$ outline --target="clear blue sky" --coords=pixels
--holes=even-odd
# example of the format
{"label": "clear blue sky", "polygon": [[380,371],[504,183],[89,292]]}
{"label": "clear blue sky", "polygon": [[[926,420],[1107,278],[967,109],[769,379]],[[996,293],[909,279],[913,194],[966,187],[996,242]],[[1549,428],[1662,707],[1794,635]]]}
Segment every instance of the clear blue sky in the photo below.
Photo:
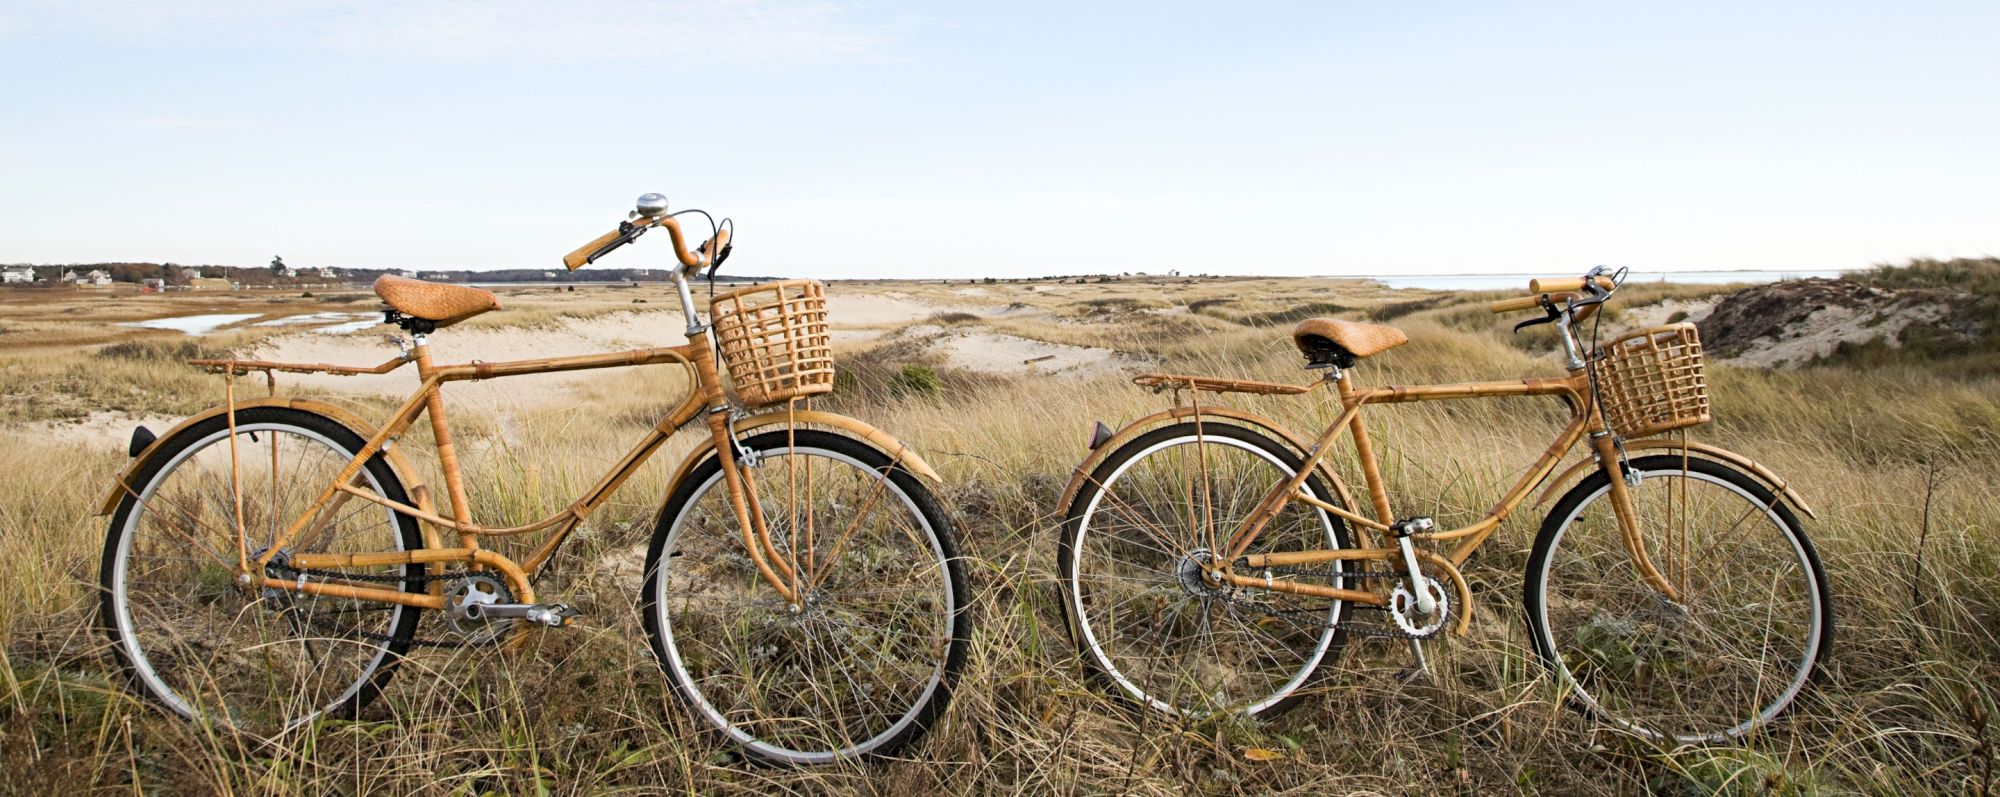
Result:
{"label": "clear blue sky", "polygon": [[[737,270],[842,277],[984,276],[1141,270],[1274,274],[1572,272],[1599,262],[1645,269],[1844,268],[1909,257],[2000,254],[2000,3],[1096,3],[696,2],[0,0],[0,262],[162,261],[260,265],[275,253],[298,265],[482,268],[545,266],[611,226],[644,190],[738,219]],[[665,254],[650,240],[606,264],[657,266]]]}

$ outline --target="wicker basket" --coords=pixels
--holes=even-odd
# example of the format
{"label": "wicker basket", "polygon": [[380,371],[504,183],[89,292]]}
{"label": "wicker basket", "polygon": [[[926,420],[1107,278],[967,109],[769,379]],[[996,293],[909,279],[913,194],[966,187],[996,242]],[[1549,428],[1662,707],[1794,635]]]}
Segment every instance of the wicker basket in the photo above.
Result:
{"label": "wicker basket", "polygon": [[1702,348],[1695,325],[1677,324],[1641,330],[1620,337],[1602,346],[1594,368],[1608,428],[1623,438],[1636,438],[1709,422],[1712,418],[1705,379]]}
{"label": "wicker basket", "polygon": [[743,403],[754,406],[779,403],[794,398],[831,393],[834,377],[823,284],[812,280],[782,280],[715,295],[709,307],[723,362]]}

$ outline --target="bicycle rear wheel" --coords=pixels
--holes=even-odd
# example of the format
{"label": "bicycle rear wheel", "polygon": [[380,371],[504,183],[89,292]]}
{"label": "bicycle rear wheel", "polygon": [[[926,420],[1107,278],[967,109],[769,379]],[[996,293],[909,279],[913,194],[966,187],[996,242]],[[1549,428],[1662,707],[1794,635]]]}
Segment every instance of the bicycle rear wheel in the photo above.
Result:
{"label": "bicycle rear wheel", "polygon": [[1546,517],[1529,560],[1524,597],[1534,647],[1582,709],[1616,727],[1651,740],[1689,743],[1733,741],[1757,731],[1793,702],[1831,651],[1833,622],[1830,594],[1820,561],[1794,514],[1756,479],[1723,464],[1700,459],[1655,455],[1632,460],[1641,482],[1630,490],[1647,557],[1679,596],[1673,600],[1638,573],[1611,507],[1609,478],[1599,470],[1566,493]]}
{"label": "bicycle rear wheel", "polygon": [[971,632],[970,603],[952,521],[923,483],[874,446],[815,429],[760,433],[744,441],[757,463],[748,469],[776,549],[812,584],[799,604],[786,601],[762,578],[744,548],[742,529],[732,507],[719,458],[707,457],[682,480],[663,509],[648,558],[640,611],[662,667],[679,696],[700,718],[758,761],[797,766],[892,753],[918,737],[943,712],[966,658]]}
{"label": "bicycle rear wheel", "polygon": [[[1204,578],[1203,564],[1264,496],[1298,472],[1303,458],[1277,441],[1239,425],[1187,422],[1153,430],[1118,448],[1095,469],[1067,508],[1058,557],[1068,611],[1080,653],[1092,675],[1127,699],[1171,715],[1195,718],[1230,712],[1265,718],[1287,709],[1346,638],[1339,628],[1347,605],[1342,601],[1216,584]],[[1274,518],[1245,554],[1347,548],[1345,522],[1296,500]],[[1287,578],[1339,586],[1350,565],[1336,561]],[[1321,501],[1335,501],[1317,475],[1305,483]]]}
{"label": "bicycle rear wheel", "polygon": [[[220,723],[254,735],[278,732],[326,713],[350,717],[377,695],[408,646],[419,619],[416,608],[329,598],[274,589],[243,591],[233,581],[238,564],[237,494],[232,487],[232,468],[241,472],[241,520],[253,558],[309,506],[365,443],[355,432],[323,416],[291,408],[253,407],[236,412],[236,457],[232,460],[227,417],[211,417],[167,438],[131,481],[133,488],[118,505],[108,530],[100,567],[100,621],[119,665],[148,698],[183,717]],[[417,522],[371,502],[354,499],[323,507],[306,532],[283,548],[286,553],[371,552],[422,548]],[[408,502],[404,487],[379,455],[358,473],[353,484],[389,500]],[[422,564],[355,569],[381,578],[421,576]]]}

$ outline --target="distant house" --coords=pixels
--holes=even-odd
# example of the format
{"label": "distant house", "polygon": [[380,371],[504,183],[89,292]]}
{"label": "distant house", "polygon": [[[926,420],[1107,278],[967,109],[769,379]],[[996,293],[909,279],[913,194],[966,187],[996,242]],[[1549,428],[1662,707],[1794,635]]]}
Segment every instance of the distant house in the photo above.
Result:
{"label": "distant house", "polygon": [[36,281],[32,267],[23,266],[0,269],[0,283],[13,284],[28,284]]}
{"label": "distant house", "polygon": [[61,282],[67,284],[73,284],[78,283],[83,279],[74,270],[64,270],[59,278]]}
{"label": "distant house", "polygon": [[85,275],[81,283],[100,286],[109,285],[113,282],[109,273],[99,269],[93,269]]}
{"label": "distant house", "polygon": [[433,272],[422,275],[422,279],[434,281],[449,281],[451,277],[450,273],[439,271],[441,272]]}
{"label": "distant house", "polygon": [[213,277],[199,277],[190,280],[189,290],[227,291],[235,289],[233,285],[228,279]]}
{"label": "distant house", "polygon": [[320,278],[329,279],[338,279],[341,275],[337,269],[326,267],[321,267],[312,270],[314,275]]}
{"label": "distant house", "polygon": [[416,278],[416,273],[409,270],[394,270],[387,273],[404,278]]}
{"label": "distant house", "polygon": [[543,279],[552,280],[556,278],[556,274],[551,271],[543,271],[542,274]]}
{"label": "distant house", "polygon": [[157,278],[147,278],[141,280],[141,291],[148,293],[163,292],[165,287],[165,280]]}

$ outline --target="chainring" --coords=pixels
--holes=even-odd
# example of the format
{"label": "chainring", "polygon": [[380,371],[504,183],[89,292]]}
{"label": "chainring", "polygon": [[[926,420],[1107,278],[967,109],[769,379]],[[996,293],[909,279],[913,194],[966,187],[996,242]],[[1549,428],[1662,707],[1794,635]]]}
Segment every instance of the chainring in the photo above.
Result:
{"label": "chainring", "polygon": [[1429,592],[1436,602],[1435,610],[1419,623],[1417,618],[1416,595],[1410,591],[1407,583],[1398,583],[1390,593],[1387,611],[1395,625],[1410,639],[1426,639],[1436,636],[1447,626],[1451,612],[1451,597],[1438,580],[1429,576],[1422,576],[1422,587]]}
{"label": "chainring", "polygon": [[476,603],[486,605],[515,602],[510,589],[499,579],[483,573],[467,573],[447,582],[444,594],[446,599],[445,616],[452,631],[468,644],[487,645],[498,641],[518,624],[512,619],[474,619],[468,616],[465,608]]}

